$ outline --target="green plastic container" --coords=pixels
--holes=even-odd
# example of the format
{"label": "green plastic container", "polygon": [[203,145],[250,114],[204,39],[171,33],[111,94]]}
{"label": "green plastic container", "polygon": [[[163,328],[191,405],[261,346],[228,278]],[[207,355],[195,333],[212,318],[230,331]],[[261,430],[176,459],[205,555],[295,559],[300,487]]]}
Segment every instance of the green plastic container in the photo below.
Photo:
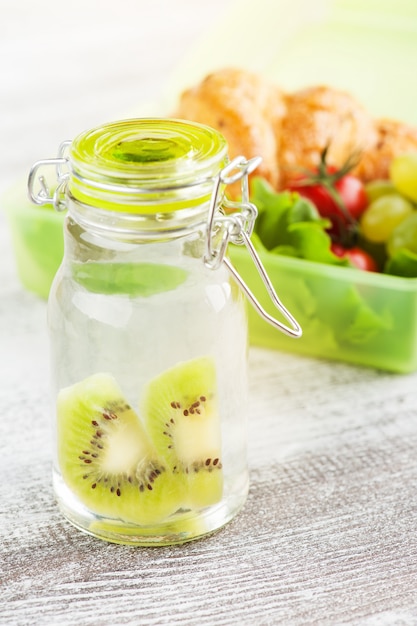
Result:
{"label": "green plastic container", "polygon": [[64,215],[55,211],[51,205],[37,206],[28,199],[27,192],[27,183],[26,178],[15,185],[1,200],[1,209],[5,212],[11,231],[18,275],[24,287],[45,299],[47,299],[52,281],[63,257],[63,227]]}
{"label": "green plastic container", "polygon": [[[343,361],[395,372],[405,373],[417,370],[417,279],[402,278],[286,257],[263,253],[261,259],[283,304],[293,314],[303,331],[302,337],[296,340],[278,332],[249,307],[249,323],[251,344],[316,357]],[[244,249],[233,247],[231,254],[232,261],[265,309],[272,314],[276,314],[270,303],[270,299],[260,281],[251,259]]]}

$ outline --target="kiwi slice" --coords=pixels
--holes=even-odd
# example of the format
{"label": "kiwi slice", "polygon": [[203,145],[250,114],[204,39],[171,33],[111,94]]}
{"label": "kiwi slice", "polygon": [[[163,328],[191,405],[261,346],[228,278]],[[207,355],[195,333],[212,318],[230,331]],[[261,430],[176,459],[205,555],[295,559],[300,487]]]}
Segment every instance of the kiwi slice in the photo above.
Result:
{"label": "kiwi slice", "polygon": [[57,401],[58,445],[58,457],[63,479],[84,505],[94,513],[140,525],[154,524],[163,520],[180,506],[179,493],[176,487],[177,480],[168,469],[166,463],[157,455],[139,418],[123,396],[118,384],[110,374],[99,373],[60,391]]}
{"label": "kiwi slice", "polygon": [[221,439],[216,380],[216,372],[213,360],[207,356],[185,362],[181,362],[151,381],[145,390],[142,407],[148,433],[162,458],[184,489],[184,506],[202,507],[214,504],[222,498],[223,478],[221,454]]}

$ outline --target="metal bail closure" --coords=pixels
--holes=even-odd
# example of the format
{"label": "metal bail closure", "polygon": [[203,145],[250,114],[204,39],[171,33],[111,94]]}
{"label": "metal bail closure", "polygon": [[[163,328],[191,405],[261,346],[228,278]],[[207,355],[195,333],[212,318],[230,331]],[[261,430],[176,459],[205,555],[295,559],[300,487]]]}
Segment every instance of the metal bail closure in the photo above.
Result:
{"label": "metal bail closure", "polygon": [[[55,210],[59,212],[66,210],[65,191],[69,174],[67,170],[68,158],[64,155],[72,141],[65,141],[60,145],[58,157],[49,159],[40,160],[34,163],[29,173],[28,182],[28,188],[29,196],[32,202],[38,205],[52,204]],[[52,194],[44,175],[37,174],[41,168],[47,168],[54,165],[56,169],[56,179],[58,184]],[[34,186],[39,183],[40,189],[36,190]]]}
{"label": "metal bail closure", "polygon": [[[249,202],[249,194],[248,175],[261,163],[261,158],[257,157],[247,160],[243,156],[238,156],[222,169],[216,178],[210,204],[207,227],[206,250],[204,261],[207,267],[216,269],[224,263],[249,300],[251,304],[262,318],[277,329],[292,337],[301,337],[302,330],[299,324],[283,304],[279,298],[265,269],[250,239],[258,212],[256,206]],[[273,304],[288,322],[290,326],[284,324],[265,311],[257,299],[226,255],[227,246],[229,242],[239,245],[245,245],[250,254],[252,259]],[[222,206],[237,212],[224,215],[217,210],[221,186],[241,181],[242,202],[223,201]]]}

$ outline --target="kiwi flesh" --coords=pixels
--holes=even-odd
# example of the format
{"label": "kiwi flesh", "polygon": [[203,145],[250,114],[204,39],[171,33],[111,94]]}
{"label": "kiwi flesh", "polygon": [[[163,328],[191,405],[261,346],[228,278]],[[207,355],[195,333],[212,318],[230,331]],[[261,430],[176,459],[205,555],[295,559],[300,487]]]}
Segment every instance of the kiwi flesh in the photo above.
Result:
{"label": "kiwi flesh", "polygon": [[108,373],[98,373],[60,391],[57,400],[58,458],[63,478],[71,490],[88,509],[97,514],[139,525],[155,524],[164,519],[180,507],[178,482],[161,457],[155,450],[138,416],[125,399],[115,379]]}
{"label": "kiwi flesh", "polygon": [[213,360],[209,357],[201,357],[184,362],[180,362],[149,382],[143,397],[142,408],[147,431],[160,455],[184,490],[183,505],[194,508],[205,507],[216,503],[221,500],[223,489],[223,477],[221,451],[221,438],[216,379],[216,370]]}

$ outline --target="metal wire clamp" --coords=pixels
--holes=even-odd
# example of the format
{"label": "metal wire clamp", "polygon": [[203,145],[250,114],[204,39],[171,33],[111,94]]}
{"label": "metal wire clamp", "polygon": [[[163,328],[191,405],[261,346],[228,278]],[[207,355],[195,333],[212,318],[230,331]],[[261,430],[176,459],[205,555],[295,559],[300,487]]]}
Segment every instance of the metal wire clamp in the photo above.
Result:
{"label": "metal wire clamp", "polygon": [[[217,269],[223,262],[236,281],[243,290],[249,301],[261,317],[270,324],[287,335],[298,338],[302,336],[302,330],[299,324],[283,304],[279,298],[265,269],[250,239],[258,212],[256,206],[249,202],[249,194],[248,175],[261,163],[261,158],[257,157],[247,160],[243,156],[238,156],[222,169],[216,178],[210,204],[207,225],[206,250],[204,261],[206,266],[212,269]],[[267,312],[262,306],[226,255],[227,247],[230,242],[236,245],[245,245],[253,261],[273,304],[291,326],[282,323]],[[226,199],[221,200],[220,195],[225,186],[238,182],[241,181],[241,202],[232,202]],[[224,213],[219,210],[219,207],[235,211],[231,213]]]}
{"label": "metal wire clamp", "polygon": [[[52,204],[55,210],[60,212],[66,209],[65,191],[69,174],[67,170],[68,158],[64,155],[72,141],[66,141],[60,144],[58,155],[56,158],[44,159],[35,162],[29,173],[28,182],[28,186],[29,196],[32,202],[38,205]],[[39,170],[44,167],[55,166],[56,170],[56,177],[58,181],[58,185],[52,194],[44,176],[42,175],[37,176]],[[40,185],[40,190],[36,191],[35,188],[36,180]]]}

